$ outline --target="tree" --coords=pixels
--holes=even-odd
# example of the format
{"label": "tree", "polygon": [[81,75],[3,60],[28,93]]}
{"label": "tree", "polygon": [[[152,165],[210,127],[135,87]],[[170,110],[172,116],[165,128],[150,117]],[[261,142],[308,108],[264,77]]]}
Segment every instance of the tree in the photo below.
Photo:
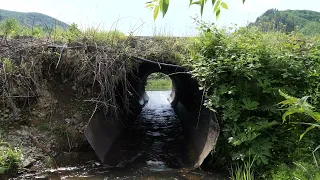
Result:
{"label": "tree", "polygon": [[[154,19],[155,21],[157,17],[160,10],[161,14],[162,12],[163,17],[165,16],[168,10],[170,2],[168,1],[170,0],[154,0],[152,1],[146,2],[146,8],[149,8],[153,10],[154,11],[153,14]],[[224,2],[221,0],[212,0],[212,3],[211,3],[214,8],[214,10],[213,12],[215,13],[217,20],[219,17],[221,12],[221,8],[228,9],[228,5]],[[196,5],[200,6],[200,11],[202,17],[204,6],[208,0],[189,0],[189,6],[194,5]],[[246,0],[242,0],[243,4],[245,1]]]}

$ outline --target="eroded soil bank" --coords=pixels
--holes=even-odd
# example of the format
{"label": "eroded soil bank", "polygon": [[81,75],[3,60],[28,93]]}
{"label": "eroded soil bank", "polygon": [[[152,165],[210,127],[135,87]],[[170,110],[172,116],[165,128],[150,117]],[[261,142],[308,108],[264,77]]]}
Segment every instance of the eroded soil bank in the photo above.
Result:
{"label": "eroded soil bank", "polygon": [[12,109],[5,107],[1,107],[1,122],[0,131],[3,141],[8,142],[11,146],[21,150],[22,169],[19,170],[19,173],[25,173],[36,172],[48,168],[54,168],[59,167],[65,164],[72,164],[82,162],[82,153],[89,154],[85,156],[93,161],[98,161],[93,153],[85,153],[88,151],[93,152],[84,135],[86,124],[92,113],[93,109],[90,104],[85,102],[87,94],[90,93],[90,89],[84,90],[77,89],[76,85],[66,83],[60,83],[58,80],[57,84],[46,85],[42,87],[41,95],[35,102],[27,102],[26,108],[16,108],[19,112],[19,117],[13,121],[12,118],[13,114]]}

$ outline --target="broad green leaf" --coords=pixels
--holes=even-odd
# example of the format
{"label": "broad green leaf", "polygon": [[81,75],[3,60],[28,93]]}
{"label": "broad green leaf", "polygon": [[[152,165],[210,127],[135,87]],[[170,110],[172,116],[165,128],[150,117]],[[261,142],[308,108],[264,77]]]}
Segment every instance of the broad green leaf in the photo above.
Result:
{"label": "broad green leaf", "polygon": [[159,0],[159,8],[161,12],[163,8],[163,4],[164,0]]}
{"label": "broad green leaf", "polygon": [[160,10],[162,11],[163,17],[164,17],[167,12],[169,5],[169,0],[160,0]]}
{"label": "broad green leaf", "polygon": [[218,0],[215,5],[214,10],[214,12],[217,12],[220,8],[220,2],[222,1]]}
{"label": "broad green leaf", "polygon": [[282,116],[283,124],[286,120],[286,117],[292,114],[294,114],[294,112],[288,111],[286,111]]}
{"label": "broad green leaf", "polygon": [[155,6],[155,4],[150,3],[146,5],[145,8],[151,8]]}
{"label": "broad green leaf", "polygon": [[221,7],[225,9],[228,9],[228,5],[224,2],[221,2]]}
{"label": "broad green leaf", "polygon": [[244,4],[246,0],[242,0],[243,4]]}
{"label": "broad green leaf", "polygon": [[311,115],[316,121],[320,121],[320,113],[316,112],[312,112]]}
{"label": "broad green leaf", "polygon": [[310,127],[306,129],[304,133],[300,135],[300,137],[299,142],[307,132],[315,128],[315,126],[310,126]]}
{"label": "broad green leaf", "polygon": [[[242,107],[248,110],[252,110],[257,109],[257,108],[260,103],[256,101],[252,101],[248,98],[243,98],[245,99],[242,99],[243,104],[245,105]],[[216,11],[220,13],[220,9],[219,11]]]}
{"label": "broad green leaf", "polygon": [[155,21],[158,15],[159,10],[159,6],[156,6],[154,9],[154,14],[153,18],[154,16],[154,21]]}
{"label": "broad green leaf", "polygon": [[200,5],[202,3],[200,1],[197,1],[190,3],[190,5]]}
{"label": "broad green leaf", "polygon": [[216,12],[216,19],[219,19],[220,13],[220,7]]}
{"label": "broad green leaf", "polygon": [[284,113],[282,117],[284,123],[286,121],[286,117],[293,114],[298,113],[302,113],[306,111],[302,108],[297,108],[293,109],[290,109]]}

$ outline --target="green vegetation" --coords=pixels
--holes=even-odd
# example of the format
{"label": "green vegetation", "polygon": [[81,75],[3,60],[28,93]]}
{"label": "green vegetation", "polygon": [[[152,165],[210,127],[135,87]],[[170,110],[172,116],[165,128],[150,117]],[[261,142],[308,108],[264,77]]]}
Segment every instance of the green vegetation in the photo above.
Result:
{"label": "green vegetation", "polygon": [[288,106],[284,109],[287,111],[283,114],[282,118],[283,122],[287,121],[289,116],[294,114],[301,113],[306,115],[310,117],[316,121],[316,123],[296,122],[290,122],[293,123],[301,124],[305,125],[309,125],[309,127],[304,133],[300,135],[300,141],[306,133],[316,127],[320,127],[320,114],[319,112],[315,112],[313,111],[314,107],[307,102],[307,100],[309,97],[310,96],[305,96],[300,99],[290,96],[280,91],[280,95],[287,99],[279,103],[280,104],[284,107],[284,106]]}
{"label": "green vegetation", "polygon": [[296,162],[290,166],[283,164],[279,165],[276,170],[272,171],[271,175],[271,179],[278,180],[319,180],[320,178],[320,173],[319,168],[318,168],[312,164],[304,162]]}
{"label": "green vegetation", "polygon": [[[6,56],[0,60],[0,76],[8,78],[0,81],[6,92],[0,92],[3,97],[13,97],[8,92],[20,97],[37,96],[43,79],[41,72],[50,72],[54,69],[54,75],[67,76],[68,82],[86,88],[96,85],[101,92],[97,92],[92,99],[101,102],[107,102],[108,107],[116,107],[115,95],[117,85],[121,85],[126,88],[126,75],[134,66],[131,61],[126,61],[129,55],[136,55],[150,59],[176,59],[175,63],[183,64],[190,69],[193,76],[197,79],[205,93],[205,106],[216,112],[221,127],[221,131],[214,155],[214,163],[222,166],[235,167],[232,173],[233,179],[252,179],[256,178],[287,179],[319,179],[319,170],[317,166],[320,153],[316,151],[320,143],[319,131],[311,130],[319,127],[318,114],[313,109],[320,109],[320,51],[319,36],[305,36],[298,32],[264,31],[260,28],[253,27],[236,29],[230,33],[199,21],[201,36],[197,38],[188,38],[186,43],[180,39],[159,37],[152,39],[151,43],[134,44],[134,37],[127,37],[119,31],[101,31],[97,29],[89,29],[81,32],[74,23],[66,30],[58,28],[51,34],[41,30],[37,31],[23,28],[13,20],[7,20],[1,23],[0,34],[9,39],[20,36],[23,31],[41,41],[43,37],[49,37],[56,41],[71,45],[79,42],[86,44],[76,49],[68,49],[66,53],[56,51],[48,52],[38,47],[23,47],[26,52],[25,59],[32,57],[32,63],[25,61],[20,65],[20,57]],[[146,90],[167,87],[171,87],[170,79],[164,80],[163,75],[152,74]],[[64,126],[54,130],[62,136],[69,136]],[[311,96],[309,105],[306,101],[307,97],[299,99],[293,97]],[[47,125],[41,124],[42,129],[47,130]],[[43,66],[50,63],[50,67]],[[284,93],[279,94],[279,89]]]}
{"label": "green vegetation", "polygon": [[279,32],[263,32],[255,28],[241,28],[232,33],[218,29],[205,23],[200,22],[202,36],[197,40],[197,44],[191,51],[191,57],[189,61],[193,76],[198,80],[205,91],[206,98],[205,105],[216,112],[222,129],[216,148],[216,160],[219,165],[224,164],[245,163],[253,156],[255,160],[251,169],[258,174],[264,174],[264,178],[270,176],[270,172],[283,163],[290,166],[295,162],[304,162],[312,166],[313,162],[312,152],[318,146],[319,138],[315,132],[310,132],[299,141],[300,135],[306,131],[297,124],[290,123],[295,118],[299,118],[301,122],[310,122],[310,117],[293,117],[288,121],[282,122],[282,114],[277,103],[281,101],[283,97],[279,95],[278,90],[280,89],[289,94],[296,96],[302,96],[312,95],[312,103],[318,110],[320,106],[319,98],[320,56],[320,47],[318,43],[319,37],[306,37],[295,33],[287,34]]}
{"label": "green vegetation", "polygon": [[1,179],[1,175],[8,175],[13,174],[17,172],[20,165],[21,152],[19,149],[13,148],[7,143],[2,140],[0,136],[0,177]]}
{"label": "green vegetation", "polygon": [[23,26],[31,28],[34,27],[39,27],[44,30],[47,31],[49,31],[55,28],[59,27],[65,29],[69,28],[68,27],[68,24],[65,23],[49,16],[39,13],[32,12],[28,13],[21,12],[11,11],[0,9],[0,22],[5,20],[8,19],[15,19]]}
{"label": "green vegetation", "polygon": [[239,166],[240,165],[236,165],[235,169],[231,169],[231,180],[254,180],[254,173],[252,169],[252,165],[253,163],[249,161],[245,162],[244,161],[243,165]]}
{"label": "green vegetation", "polygon": [[40,26],[30,27],[25,27],[20,24],[18,20],[14,19],[6,19],[0,23],[0,36],[3,36],[3,38],[13,38],[29,36],[39,39],[44,38],[48,38],[53,40],[57,42],[66,43],[74,43],[83,39],[91,43],[96,42],[100,44],[106,44],[111,43],[116,45],[117,41],[125,39],[125,35],[119,31],[115,30],[111,31],[105,31],[93,28],[86,29],[85,31],[80,31],[77,25],[73,23],[69,26],[66,30],[60,27],[53,28],[52,31],[47,31],[43,30]]}
{"label": "green vegetation", "polygon": [[313,35],[320,34],[320,12],[311,11],[309,10],[290,10],[280,11],[276,9],[269,9],[271,10],[267,10],[264,14],[257,18],[256,22],[249,25],[250,26],[255,26],[259,27],[263,31],[267,32],[268,31],[280,31],[289,33],[297,30],[299,32],[305,35]]}
{"label": "green vegetation", "polygon": [[161,73],[154,73],[150,75],[147,80],[146,90],[150,91],[165,90],[171,90],[172,88],[172,82],[170,78],[168,76]]}

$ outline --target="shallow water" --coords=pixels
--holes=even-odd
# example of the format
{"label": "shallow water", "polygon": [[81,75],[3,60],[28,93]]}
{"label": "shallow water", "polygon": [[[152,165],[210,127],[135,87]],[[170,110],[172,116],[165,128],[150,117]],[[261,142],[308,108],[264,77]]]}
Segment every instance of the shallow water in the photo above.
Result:
{"label": "shallow water", "polygon": [[101,165],[97,162],[89,162],[70,167],[64,167],[56,169],[48,169],[42,172],[28,176],[28,174],[22,178],[27,179],[36,177],[57,180],[63,179],[74,180],[86,179],[93,180],[111,180],[115,179],[119,180],[128,179],[141,179],[145,180],[164,179],[187,180],[210,179],[225,179],[223,176],[210,170],[210,172],[201,170],[188,171],[187,169],[182,169],[182,155],[183,139],[182,132],[179,120],[174,111],[167,100],[170,94],[170,91],[148,91],[147,93],[150,99],[148,103],[143,109],[138,119],[133,126],[134,127],[127,142],[127,147],[130,151],[131,155],[125,163],[124,167],[120,168],[109,168]]}

